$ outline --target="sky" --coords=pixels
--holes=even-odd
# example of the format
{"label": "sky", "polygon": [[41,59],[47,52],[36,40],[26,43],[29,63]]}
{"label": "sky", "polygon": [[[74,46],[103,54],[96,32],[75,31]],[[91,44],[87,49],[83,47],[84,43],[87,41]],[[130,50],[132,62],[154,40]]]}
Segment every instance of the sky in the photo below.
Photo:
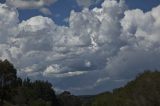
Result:
{"label": "sky", "polygon": [[160,70],[160,17],[160,0],[81,0],[0,0],[0,59],[7,59],[12,62],[18,71],[18,75],[23,78],[29,77],[33,80],[39,79],[40,80],[47,80],[53,84],[53,88],[58,92],[61,92],[65,90],[77,95],[88,95],[95,94],[122,86],[134,78],[145,70]]}

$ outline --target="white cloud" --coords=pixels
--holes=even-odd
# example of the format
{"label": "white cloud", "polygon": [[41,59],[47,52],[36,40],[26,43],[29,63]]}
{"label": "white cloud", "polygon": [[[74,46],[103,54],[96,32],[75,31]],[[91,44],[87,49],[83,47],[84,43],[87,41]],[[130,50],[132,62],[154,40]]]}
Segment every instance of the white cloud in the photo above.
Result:
{"label": "white cloud", "polygon": [[91,67],[91,65],[92,65],[90,61],[85,61],[85,66],[87,67]]}
{"label": "white cloud", "polygon": [[17,33],[15,32],[14,32],[16,27],[18,24],[18,14],[16,10],[12,8],[10,8],[4,4],[1,4],[0,7],[1,8],[0,11],[0,43],[6,43],[9,36],[11,36],[12,33]]}
{"label": "white cloud", "polygon": [[52,76],[59,78],[73,77],[74,75],[74,77],[77,76],[82,75],[88,73],[84,71],[75,71],[73,72],[69,72],[65,73],[55,74]]}
{"label": "white cloud", "polygon": [[106,77],[104,78],[100,78],[96,81],[95,86],[97,86],[97,84],[98,84],[105,81],[110,79],[110,77]]}
{"label": "white cloud", "polygon": [[23,9],[28,8],[39,8],[44,6],[45,5],[49,5],[57,1],[55,0],[6,0],[6,4],[7,4],[14,7]]}
{"label": "white cloud", "polygon": [[103,0],[76,0],[76,1],[79,6],[88,7],[101,1]]}
{"label": "white cloud", "polygon": [[91,3],[92,5],[91,0],[76,0],[78,4],[78,5],[82,6],[86,6],[87,7],[91,5]]}
{"label": "white cloud", "polygon": [[44,8],[44,7],[39,10],[39,11],[45,15],[50,16],[52,15],[52,13],[48,8]]}
{"label": "white cloud", "polygon": [[138,9],[134,10],[126,10],[124,2],[118,2],[114,0],[105,0],[101,8],[95,8],[91,10],[87,9],[84,9],[80,12],[76,12],[72,11],[69,20],[69,26],[57,26],[52,19],[46,17],[38,16],[33,17],[25,21],[19,22],[17,10],[9,7],[4,4],[0,4],[0,57],[3,59],[7,58],[14,63],[19,70],[19,75],[23,76],[24,74],[32,77],[33,78],[38,78],[38,77],[50,80],[57,88],[71,90],[76,94],[76,89],[82,93],[89,92],[87,93],[96,92],[106,89],[108,90],[123,84],[127,81],[117,81],[123,79],[132,79],[137,74],[145,69],[160,69],[160,55],[160,42],[159,44],[160,36],[160,21],[159,17],[160,6],[157,7],[146,13]]}
{"label": "white cloud", "polygon": [[82,75],[87,73],[87,71],[76,71],[70,72],[72,71],[65,71],[70,69],[66,68],[68,67],[63,67],[56,64],[54,64],[46,68],[44,72],[43,73],[44,76],[49,77],[64,78],[69,77]]}
{"label": "white cloud", "polygon": [[48,67],[47,67],[45,71],[44,70],[44,75],[49,74],[47,75],[51,74],[55,74],[60,73],[61,70],[59,65],[56,64]]}

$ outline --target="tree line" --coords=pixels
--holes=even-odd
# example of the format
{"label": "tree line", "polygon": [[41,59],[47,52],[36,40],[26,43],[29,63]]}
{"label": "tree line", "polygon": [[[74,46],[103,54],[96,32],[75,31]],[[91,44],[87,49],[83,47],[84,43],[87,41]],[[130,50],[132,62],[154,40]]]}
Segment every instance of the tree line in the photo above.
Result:
{"label": "tree line", "polygon": [[59,104],[57,98],[53,89],[52,88],[52,84],[51,84],[47,81],[43,81],[37,80],[33,82],[29,78],[22,80],[21,78],[17,77],[17,71],[14,67],[8,60],[3,60],[5,61],[0,60],[0,106],[4,106],[5,104],[9,103],[21,106],[58,106]]}

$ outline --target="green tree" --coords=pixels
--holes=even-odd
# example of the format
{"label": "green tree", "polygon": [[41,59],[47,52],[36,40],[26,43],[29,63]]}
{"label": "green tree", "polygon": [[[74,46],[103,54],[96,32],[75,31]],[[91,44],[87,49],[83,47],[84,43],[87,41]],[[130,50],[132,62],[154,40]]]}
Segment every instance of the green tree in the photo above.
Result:
{"label": "green tree", "polygon": [[7,60],[2,61],[1,59],[0,62],[0,97],[1,101],[0,102],[0,106],[3,106],[4,99],[9,99],[10,96],[7,95],[9,95],[11,91],[11,87],[13,86],[15,81],[16,81],[17,77],[16,74],[16,70],[12,64]]}
{"label": "green tree", "polygon": [[42,99],[38,99],[34,101],[31,103],[31,106],[51,106],[51,103],[49,102],[47,102]]}
{"label": "green tree", "polygon": [[52,106],[58,105],[58,104],[54,90],[52,88],[52,84],[48,83],[50,82],[44,81],[36,81],[32,83],[32,88],[37,96],[39,97],[37,98],[40,98],[46,101],[52,101]]}
{"label": "green tree", "polygon": [[92,102],[92,106],[160,106],[160,72],[157,71],[153,72],[149,71],[145,71],[144,73],[139,75],[135,80],[131,81],[126,85],[123,87],[115,89],[111,92],[104,93],[99,95],[95,97],[94,101]]}

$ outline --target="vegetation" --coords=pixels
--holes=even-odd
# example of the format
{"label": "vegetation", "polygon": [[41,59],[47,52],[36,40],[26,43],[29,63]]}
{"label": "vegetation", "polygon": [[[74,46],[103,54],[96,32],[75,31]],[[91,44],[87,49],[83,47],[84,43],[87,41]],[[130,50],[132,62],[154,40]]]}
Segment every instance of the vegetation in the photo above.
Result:
{"label": "vegetation", "polygon": [[[31,82],[30,79],[26,78],[28,79],[22,80],[22,79],[17,77],[16,73],[16,69],[13,66],[9,61],[5,60],[6,61],[0,61],[0,102],[0,106],[12,106],[14,105],[19,106],[58,106],[59,104],[54,91],[52,88],[52,86],[49,82],[45,81],[39,81]],[[13,104],[12,105],[8,105],[11,104]]]}
{"label": "vegetation", "polygon": [[160,106],[160,72],[157,71],[153,72],[147,71],[137,77],[134,81],[129,82],[125,87],[117,88],[119,89],[114,89],[113,92],[109,92],[103,93],[97,96],[92,103],[92,106]]}
{"label": "vegetation", "polygon": [[29,78],[22,80],[23,79],[17,77],[16,73],[16,69],[14,67],[10,62],[6,60],[2,61],[0,59],[0,106],[160,106],[160,72],[156,71],[153,72],[149,71],[145,71],[144,73],[139,75],[134,81],[129,82],[126,86],[116,89],[115,89],[111,92],[107,92],[94,96],[75,96],[66,91],[58,95],[55,95],[55,93],[50,83],[46,81],[39,81],[39,80],[32,82]]}
{"label": "vegetation", "polygon": [[13,66],[14,65],[10,64],[7,60],[3,61],[0,61],[0,103],[2,106],[4,102],[4,98],[6,100],[10,100],[11,95],[13,95],[12,92],[12,87],[13,87],[15,82],[17,78],[16,75],[16,71]]}

